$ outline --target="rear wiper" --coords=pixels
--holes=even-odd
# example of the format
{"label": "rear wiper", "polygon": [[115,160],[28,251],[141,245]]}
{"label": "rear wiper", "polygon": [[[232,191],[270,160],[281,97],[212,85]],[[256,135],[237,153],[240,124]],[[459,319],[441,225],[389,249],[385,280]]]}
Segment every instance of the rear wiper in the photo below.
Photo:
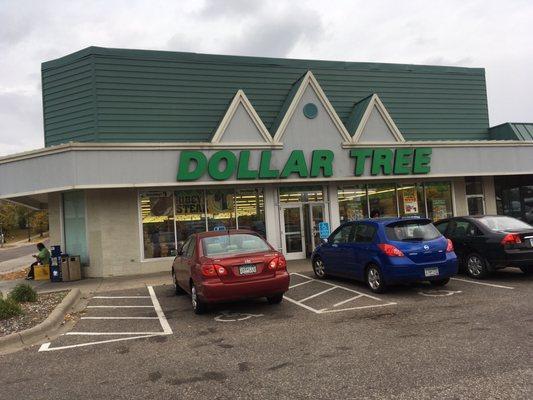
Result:
{"label": "rear wiper", "polygon": [[422,241],[426,239],[423,238],[404,238],[406,239],[402,239],[402,241]]}

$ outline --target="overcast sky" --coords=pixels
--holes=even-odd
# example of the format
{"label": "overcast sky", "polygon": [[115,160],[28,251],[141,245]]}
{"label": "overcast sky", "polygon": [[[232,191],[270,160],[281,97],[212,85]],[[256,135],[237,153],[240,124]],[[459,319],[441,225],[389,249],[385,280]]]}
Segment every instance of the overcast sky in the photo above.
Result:
{"label": "overcast sky", "polygon": [[40,64],[91,45],[109,47],[170,50],[225,54],[337,60],[486,67],[490,125],[509,121],[533,123],[533,0],[390,1],[366,0],[269,1],[263,0],[135,1],[131,0],[79,1],[46,1],[0,0],[0,155],[43,147],[42,106],[40,80]]}

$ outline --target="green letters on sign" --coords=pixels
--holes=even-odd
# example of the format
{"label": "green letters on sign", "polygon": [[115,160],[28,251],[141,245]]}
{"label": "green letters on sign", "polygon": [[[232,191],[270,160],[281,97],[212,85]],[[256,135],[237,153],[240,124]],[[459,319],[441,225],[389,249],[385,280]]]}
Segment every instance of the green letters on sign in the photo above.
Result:
{"label": "green letters on sign", "polygon": [[361,176],[364,172],[366,159],[372,156],[373,150],[371,149],[352,149],[350,152],[350,157],[354,158],[355,160],[354,176]]}
{"label": "green letters on sign", "polygon": [[[215,151],[209,158],[200,150],[181,150],[178,166],[177,181],[194,181],[200,179],[207,171],[211,179],[218,181],[223,181],[231,178],[239,180],[248,180],[265,179],[270,180],[291,178],[293,174],[300,178],[329,178],[335,175],[333,160],[340,155],[331,150],[317,149],[308,154],[301,150],[292,150],[280,171],[282,160],[278,157],[273,158],[272,150],[263,150],[258,154],[252,155],[253,150],[241,150],[238,155],[232,150],[223,150]],[[382,175],[395,175],[428,174],[430,170],[432,148],[420,147],[422,148],[400,147],[395,149],[379,146],[375,148],[358,148],[349,150],[349,157],[355,161],[353,176],[361,176],[369,173],[373,176]],[[342,175],[335,178],[343,178]]]}
{"label": "green letters on sign", "polygon": [[430,172],[430,166],[432,150],[431,148],[417,148],[414,152],[413,170],[412,170],[414,174],[426,174]]}
{"label": "green letters on sign", "polygon": [[310,177],[314,178],[320,176],[320,170],[322,170],[324,177],[331,177],[333,174],[333,165],[334,153],[330,150],[314,150],[312,153],[312,159]]}
{"label": "green letters on sign", "polygon": [[394,174],[397,175],[409,174],[411,172],[411,168],[413,153],[413,149],[409,148],[400,148],[396,150],[394,162]]}
{"label": "green letters on sign", "polygon": [[302,178],[308,176],[308,171],[307,166],[304,155],[302,150],[293,150],[290,155],[281,173],[280,178],[286,178],[293,174],[297,174]]}
{"label": "green letters on sign", "polygon": [[391,149],[381,148],[383,149],[378,149],[374,150],[372,160],[371,175],[377,175],[381,173],[384,175],[391,175],[392,170],[393,153]]}
{"label": "green letters on sign", "polygon": [[[236,157],[234,153],[228,150],[222,150],[214,153],[211,157],[208,164],[208,172],[211,178],[215,180],[226,180],[234,174],[237,162]],[[221,164],[224,168],[220,169]]]}
{"label": "green letters on sign", "polygon": [[[202,152],[198,151],[191,151],[183,150],[180,155],[177,178],[178,181],[194,181],[200,178],[205,172],[207,165],[207,158]],[[191,171],[191,163],[193,163],[193,168]]]}
{"label": "green letters on sign", "polygon": [[237,177],[238,180],[257,179],[258,175],[258,170],[249,170],[250,150],[246,150],[240,152],[239,159]]}
{"label": "green letters on sign", "polygon": [[261,152],[260,166],[259,173],[259,179],[274,179],[278,177],[279,171],[270,169],[270,166],[272,153],[269,149]]}

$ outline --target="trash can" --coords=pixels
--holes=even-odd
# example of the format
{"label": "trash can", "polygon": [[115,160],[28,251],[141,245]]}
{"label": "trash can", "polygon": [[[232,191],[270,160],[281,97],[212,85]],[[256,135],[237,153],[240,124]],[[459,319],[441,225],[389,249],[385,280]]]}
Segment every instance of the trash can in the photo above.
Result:
{"label": "trash can", "polygon": [[69,264],[69,258],[68,254],[62,254],[61,257],[61,275],[62,281],[70,281]]}
{"label": "trash can", "polygon": [[81,263],[79,254],[74,256],[70,256],[69,255],[68,260],[69,280],[73,281],[82,279],[81,278]]}

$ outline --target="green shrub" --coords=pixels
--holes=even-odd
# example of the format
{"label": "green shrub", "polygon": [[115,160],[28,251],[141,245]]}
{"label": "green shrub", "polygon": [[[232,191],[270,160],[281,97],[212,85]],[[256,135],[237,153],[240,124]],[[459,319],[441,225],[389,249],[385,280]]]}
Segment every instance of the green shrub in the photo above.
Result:
{"label": "green shrub", "polygon": [[9,296],[11,298],[15,301],[20,303],[23,302],[37,302],[37,293],[30,285],[21,283],[16,286],[11,292]]}
{"label": "green shrub", "polygon": [[9,318],[22,314],[22,308],[17,302],[10,298],[4,299],[0,297],[0,320],[8,319]]}

